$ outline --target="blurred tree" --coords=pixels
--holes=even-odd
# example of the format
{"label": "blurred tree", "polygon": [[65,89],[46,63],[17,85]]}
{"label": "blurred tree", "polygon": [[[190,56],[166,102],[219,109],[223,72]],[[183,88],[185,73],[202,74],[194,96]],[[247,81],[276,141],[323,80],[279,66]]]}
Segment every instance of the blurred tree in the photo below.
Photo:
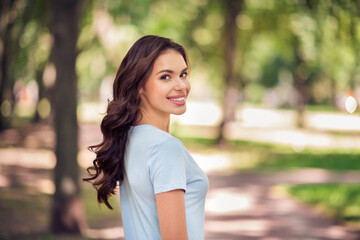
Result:
{"label": "blurred tree", "polygon": [[[33,34],[27,38],[29,38],[27,45],[21,49],[24,53],[24,65],[25,63],[28,70],[27,75],[30,75],[26,81],[33,80],[37,83],[38,89],[38,102],[45,99],[50,101],[51,89],[52,85],[45,82],[49,79],[44,79],[44,72],[50,61],[49,59],[51,43],[49,28],[50,13],[49,8],[50,2],[45,0],[37,0],[35,1],[30,1],[31,5],[27,11],[29,11],[31,17],[26,26],[26,31],[23,32],[22,38],[25,38],[25,35],[30,35],[29,33],[34,27]],[[48,118],[48,115],[41,115],[38,107],[32,117],[32,121],[35,122],[39,121],[44,118]]]}
{"label": "blurred tree", "polygon": [[328,0],[324,1],[312,1],[308,0],[306,5],[310,9],[312,18],[316,21],[316,39],[317,69],[313,69],[313,73],[317,73],[319,82],[322,83],[322,88],[314,89],[311,96],[313,99],[325,91],[329,92],[327,103],[333,104],[335,107],[339,107],[338,102],[339,93],[344,92],[349,88],[355,89],[359,71],[359,38],[358,34],[359,10],[359,1],[332,1]]}
{"label": "blurred tree", "polygon": [[303,57],[300,52],[299,48],[299,40],[295,37],[293,45],[295,54],[295,58],[296,66],[294,73],[295,88],[297,89],[296,108],[298,114],[297,119],[297,126],[301,128],[304,126],[304,115],[305,107],[309,97],[308,94],[308,88],[309,88],[307,80],[308,78],[308,72]]}
{"label": "blurred tree", "polygon": [[353,90],[356,86],[356,79],[360,84],[360,34],[359,27],[358,27],[360,23],[360,0],[356,0],[358,1],[351,1],[348,8],[348,12],[350,13],[350,36],[355,59],[355,62],[353,70],[351,76],[349,87]]}
{"label": "blurred tree", "polygon": [[55,151],[57,162],[55,168],[55,185],[56,189],[53,198],[53,203],[51,223],[51,231],[57,234],[66,233],[79,234],[85,223],[82,204],[80,199],[79,170],[77,159],[78,147],[78,130],[76,108],[77,110],[77,78],[75,70],[75,63],[77,54],[76,45],[79,31],[78,26],[82,2],[81,0],[52,0],[52,10],[54,18],[51,31],[53,36],[53,43],[51,57],[54,63],[56,71],[56,80],[53,94],[54,122],[54,126],[56,134],[56,144]]}
{"label": "blurred tree", "polygon": [[[11,122],[16,118],[14,111],[16,104],[17,98],[16,94],[19,89],[14,89],[14,85],[18,82],[23,86],[33,80],[37,83],[39,98],[40,99],[44,96],[46,91],[42,79],[43,73],[49,50],[47,47],[50,41],[49,37],[44,40],[44,35],[47,35],[48,13],[48,2],[44,0],[31,1],[17,0],[6,0],[1,2],[1,14],[0,38],[1,42],[0,53],[1,64],[0,73],[0,103],[1,107],[0,120],[0,130],[11,126]],[[35,110],[34,120],[39,120],[39,116]]]}
{"label": "blurred tree", "polygon": [[[193,68],[192,79],[195,84],[198,76],[207,84],[205,94],[199,94],[199,99],[214,99],[220,102],[224,108],[225,115],[223,125],[226,119],[233,119],[234,107],[239,100],[266,104],[266,94],[282,87],[285,78],[287,87],[292,103],[281,103],[275,106],[296,107],[300,113],[304,111],[306,104],[329,103],[331,97],[334,103],[337,95],[350,87],[355,87],[359,78],[359,0],[353,1],[276,0],[260,1],[250,0],[236,1],[198,0],[175,0],[170,2],[163,0],[108,1],[92,0],[85,3],[86,10],[81,18],[79,40],[76,45],[80,51],[76,61],[76,68],[79,78],[79,100],[84,101],[97,101],[102,82],[110,82],[125,52],[140,35],[149,34],[156,34],[170,37],[184,44],[188,50]],[[39,90],[39,99],[49,99],[48,83],[44,83],[53,68],[53,60],[49,61],[49,47],[52,39],[48,31],[47,1],[3,0],[1,4],[1,22],[0,33],[4,48],[0,55],[2,63],[6,65],[0,69],[1,75],[8,75],[0,81],[1,89],[0,94],[3,113],[11,104],[14,109],[15,98],[13,89],[15,81],[22,82],[24,86],[30,81],[36,80]],[[244,5],[237,14],[233,14],[240,5]],[[298,101],[294,101],[294,95],[298,96]],[[296,87],[298,94],[292,94]],[[35,119],[39,119],[39,115],[35,114]],[[228,7],[231,3],[236,7]],[[5,116],[1,114],[2,121]],[[4,105],[5,95],[7,100]]]}
{"label": "blurred tree", "polygon": [[0,104],[1,108],[0,115],[0,131],[10,126],[8,119],[6,115],[10,115],[10,111],[12,111],[11,100],[13,98],[12,93],[12,86],[8,79],[8,67],[11,60],[11,53],[9,52],[10,48],[9,45],[11,44],[12,32],[15,20],[17,16],[15,10],[17,1],[13,0],[4,0],[0,2],[0,65]]}
{"label": "blurred tree", "polygon": [[224,29],[224,54],[225,60],[224,87],[225,91],[223,99],[223,118],[220,124],[219,129],[219,134],[217,140],[218,145],[224,144],[224,136],[223,136],[225,124],[235,119],[235,109],[237,105],[237,88],[234,73],[234,68],[237,37],[237,30],[236,19],[242,9],[244,4],[244,0],[227,0],[223,2],[225,6],[224,9],[225,22]]}

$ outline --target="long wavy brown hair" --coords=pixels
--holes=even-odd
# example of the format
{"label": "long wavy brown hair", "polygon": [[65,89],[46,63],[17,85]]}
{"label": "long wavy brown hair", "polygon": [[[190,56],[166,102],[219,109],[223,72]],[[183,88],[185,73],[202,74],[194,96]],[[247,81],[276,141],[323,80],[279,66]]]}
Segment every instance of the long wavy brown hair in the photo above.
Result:
{"label": "long wavy brown hair", "polygon": [[153,67],[155,61],[162,52],[168,49],[173,49],[180,52],[189,68],[189,63],[185,49],[171,39],[153,35],[148,35],[138,39],[129,50],[119,66],[113,85],[113,100],[109,101],[106,114],[101,123],[101,130],[103,135],[103,139],[101,143],[89,147],[89,150],[95,153],[96,157],[92,166],[87,169],[90,177],[82,179],[91,183],[97,191],[97,199],[99,203],[105,203],[108,208],[113,209],[108,200],[111,195],[115,194],[115,190],[118,180],[121,185],[126,173],[124,158],[129,130],[131,126],[136,125],[137,121],[141,118],[139,89],[144,86],[152,71]]}

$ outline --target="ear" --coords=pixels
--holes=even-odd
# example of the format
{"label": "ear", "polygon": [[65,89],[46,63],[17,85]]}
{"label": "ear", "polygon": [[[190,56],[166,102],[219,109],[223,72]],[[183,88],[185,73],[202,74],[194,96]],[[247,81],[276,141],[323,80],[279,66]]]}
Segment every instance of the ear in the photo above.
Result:
{"label": "ear", "polygon": [[138,92],[140,96],[142,93],[143,95],[144,90],[143,87],[141,87]]}

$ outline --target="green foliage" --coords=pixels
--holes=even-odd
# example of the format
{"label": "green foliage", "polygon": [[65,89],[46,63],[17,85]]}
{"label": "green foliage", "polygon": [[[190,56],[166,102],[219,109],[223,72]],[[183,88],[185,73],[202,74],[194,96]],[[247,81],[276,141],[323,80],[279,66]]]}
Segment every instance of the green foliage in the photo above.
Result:
{"label": "green foliage", "polygon": [[[297,72],[301,72],[309,89],[309,100],[311,104],[323,104],[330,105],[334,103],[335,95],[359,84],[360,60],[360,8],[356,1],[299,1],[273,0],[267,1],[245,0],[244,6],[236,20],[237,27],[234,75],[244,100],[255,103],[262,103],[265,95],[271,90],[289,92],[295,89],[294,80]],[[95,101],[99,99],[99,90],[104,79],[113,79],[122,58],[134,41],[144,34],[157,34],[172,38],[184,45],[189,52],[192,68],[192,81],[206,85],[207,96],[221,101],[223,97],[225,68],[227,64],[224,57],[225,23],[226,15],[224,1],[208,0],[181,0],[169,1],[161,0],[109,1],[92,0],[84,2],[79,29],[77,71],[81,101]],[[40,99],[49,94],[42,84],[43,72],[50,59],[51,39],[50,33],[51,19],[49,12],[50,3],[44,0],[32,1],[19,0],[16,16],[10,36],[8,47],[10,59],[7,80],[11,92],[16,80],[25,84],[33,80],[38,82]],[[294,106],[282,99],[276,106]],[[288,87],[284,87],[284,71],[289,75],[286,79]]]}
{"label": "green foliage", "polygon": [[357,227],[360,227],[359,221],[360,219],[360,186],[357,184],[337,184],[303,184],[292,186],[284,186],[286,191],[297,199],[301,201],[316,207],[320,211],[329,215],[334,218],[338,221],[345,222]]}
{"label": "green foliage", "polygon": [[21,7],[17,11],[18,16],[15,21],[11,37],[13,41],[10,47],[13,54],[16,54],[16,58],[13,58],[9,65],[9,78],[16,80],[21,79],[26,83],[33,79],[40,81],[42,80],[36,78],[36,72],[39,68],[43,68],[45,63],[48,59],[50,48],[50,43],[49,32],[46,23],[47,14],[44,14],[45,10],[48,6],[46,1],[27,1],[22,5],[18,5]]}
{"label": "green foliage", "polygon": [[276,57],[268,61],[265,65],[263,69],[263,74],[261,78],[261,82],[263,86],[270,88],[271,87],[275,87],[278,83],[278,76],[280,71],[286,67],[286,64],[281,57]]}

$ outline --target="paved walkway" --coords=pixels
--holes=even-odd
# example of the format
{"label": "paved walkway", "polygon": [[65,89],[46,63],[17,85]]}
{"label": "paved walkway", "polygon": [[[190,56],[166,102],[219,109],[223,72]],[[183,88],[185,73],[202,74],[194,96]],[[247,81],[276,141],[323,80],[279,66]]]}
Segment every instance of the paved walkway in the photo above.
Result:
{"label": "paved walkway", "polygon": [[273,174],[245,173],[228,174],[216,172],[208,172],[210,184],[206,208],[206,239],[228,239],[251,240],[328,240],[332,239],[347,240],[351,240],[360,239],[360,234],[341,225],[336,224],[332,220],[318,214],[308,207],[293,200],[281,194],[271,191],[271,186],[281,183],[328,182],[336,181],[349,182],[356,182],[360,181],[360,174],[353,173],[349,174],[336,174],[321,170],[302,170],[298,172]]}
{"label": "paved walkway", "polygon": [[[303,170],[291,173],[264,174],[254,173],[221,173],[209,168],[207,168],[210,185],[206,205],[205,236],[205,240],[327,240],[356,240],[360,239],[360,233],[338,224],[330,219],[320,215],[310,208],[289,198],[282,194],[275,191],[271,190],[273,185],[281,183],[288,183],[329,182],[333,181],[350,182],[356,182],[360,181],[360,173],[340,174],[336,174],[321,170]],[[100,230],[88,230],[88,234],[93,237],[97,236],[102,239],[113,239],[124,240],[123,229],[119,227]]]}
{"label": "paved walkway", "polygon": [[[271,190],[273,185],[284,183],[309,183],[342,182],[360,182],[360,173],[356,172],[343,174],[338,174],[319,169],[308,169],[291,172],[271,174],[253,173],[231,173],[226,170],[231,164],[228,158],[221,155],[205,155],[193,153],[195,159],[208,175],[210,184],[206,205],[205,240],[212,240],[234,239],[245,240],[335,240],[360,240],[360,234],[353,231],[341,225],[337,225],[332,220],[315,213],[312,209],[283,195],[275,193]],[[95,134],[99,131],[92,125],[83,125],[81,133],[93,132],[90,134],[81,134],[82,147],[99,140],[102,136]],[[122,229],[118,234],[122,235]]]}
{"label": "paved walkway", "polygon": [[[293,200],[273,190],[272,186],[282,183],[338,182],[360,182],[360,174],[356,172],[343,174],[337,174],[324,170],[307,169],[291,172],[271,174],[257,173],[244,173],[224,171],[231,163],[220,156],[207,156],[199,154],[193,154],[200,165],[207,173],[210,183],[210,187],[206,204],[206,217],[205,228],[207,240],[219,239],[262,240],[328,240],[332,239],[345,240],[360,240],[360,234],[334,222],[330,219],[321,216],[308,207]],[[21,146],[35,148],[39,146],[53,146],[53,134],[51,128],[47,127],[34,128],[32,134],[28,134],[21,142]],[[101,135],[96,124],[81,125],[80,138],[80,148],[85,150],[88,145],[101,140]],[[11,143],[18,143],[22,138],[19,133],[10,130],[3,134],[0,142],[2,146]],[[121,240],[123,235],[121,228],[117,227],[94,232],[90,235],[108,236],[113,239],[115,234]],[[48,168],[53,167],[53,161],[42,163]],[[12,160],[13,164],[20,159],[30,159],[21,157]],[[1,155],[12,149],[2,149]],[[33,148],[28,151],[35,151]],[[26,164],[21,161],[21,165]]]}

